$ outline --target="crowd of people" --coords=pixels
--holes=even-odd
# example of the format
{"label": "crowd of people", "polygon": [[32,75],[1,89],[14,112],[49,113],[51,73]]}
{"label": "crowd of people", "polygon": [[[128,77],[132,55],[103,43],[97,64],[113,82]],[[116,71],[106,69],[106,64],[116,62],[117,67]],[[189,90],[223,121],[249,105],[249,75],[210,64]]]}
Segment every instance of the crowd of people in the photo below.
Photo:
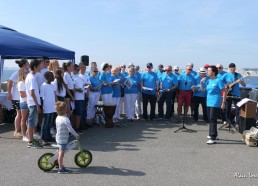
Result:
{"label": "crowd of people", "polygon": [[[65,103],[66,107],[66,117],[70,119],[72,127],[77,134],[81,134],[83,130],[93,126],[95,121],[96,106],[101,98],[104,105],[117,105],[113,119],[116,126],[121,127],[120,122],[124,113],[128,122],[133,122],[136,120],[169,120],[174,117],[176,123],[185,122],[189,122],[188,111],[189,107],[191,112],[190,118],[194,121],[200,120],[199,105],[202,104],[203,114],[203,120],[209,123],[208,145],[216,143],[217,133],[217,119],[220,115],[223,122],[230,124],[230,118],[231,104],[234,103],[236,112],[236,126],[239,122],[239,110],[236,104],[240,99],[240,93],[239,84],[245,86],[242,75],[236,72],[236,66],[233,62],[229,64],[229,72],[224,72],[222,64],[212,65],[206,64],[197,71],[194,71],[192,63],[187,64],[180,74],[178,65],[173,67],[169,64],[166,68],[162,64],[158,65],[158,71],[153,71],[153,63],[147,63],[145,71],[140,72],[140,67],[134,64],[113,66],[108,63],[104,63],[98,68],[96,62],[92,62],[87,73],[85,63],[74,64],[71,61],[63,63],[60,68],[58,60],[40,59],[33,59],[29,62],[25,59],[17,60],[16,62],[20,69],[13,74],[9,79],[8,84],[8,99],[12,101],[13,105],[17,113],[14,122],[15,129],[14,136],[28,142],[28,147],[38,147],[42,145],[37,139],[41,139],[44,145],[56,141],[55,136],[57,127],[56,122],[57,114],[55,104]],[[130,86],[116,81],[123,78],[130,82]],[[174,105],[175,99],[178,103],[176,114]],[[156,102],[158,106],[158,113],[156,113]],[[150,109],[148,109],[148,103],[150,103]],[[166,102],[166,110],[163,108]]]}

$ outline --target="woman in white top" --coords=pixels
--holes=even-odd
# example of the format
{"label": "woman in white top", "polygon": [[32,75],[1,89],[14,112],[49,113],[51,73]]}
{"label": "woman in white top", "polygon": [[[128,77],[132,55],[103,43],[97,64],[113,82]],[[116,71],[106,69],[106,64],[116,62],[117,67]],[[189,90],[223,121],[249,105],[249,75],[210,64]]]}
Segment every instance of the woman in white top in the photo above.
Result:
{"label": "woman in white top", "polygon": [[59,65],[58,60],[54,59],[52,59],[52,61],[51,59],[48,67],[49,72],[50,71],[55,75],[56,75],[56,71],[59,67]]}
{"label": "woman in white top", "polygon": [[58,68],[57,70],[56,68],[54,75],[55,73],[55,79],[53,83],[55,88],[57,99],[58,101],[62,101],[65,102],[66,90],[66,88],[63,78],[64,75],[63,70],[62,68]]}
{"label": "woman in white top", "polygon": [[74,96],[75,82],[72,77],[72,73],[74,69],[74,65],[73,63],[69,61],[70,62],[63,63],[64,75],[64,81],[66,88],[66,93],[65,100],[68,107],[67,110],[67,116],[70,117],[71,115],[71,106],[70,101],[74,102]]}
{"label": "woman in white top", "polygon": [[17,86],[20,97],[20,101],[21,119],[21,132],[23,137],[22,140],[24,141],[28,141],[26,129],[27,128],[26,126],[28,118],[29,113],[29,109],[27,103],[27,97],[26,93],[25,80],[27,75],[24,69],[20,69],[18,73],[18,82]]}
{"label": "woman in white top", "polygon": [[[16,114],[17,112],[14,122],[15,129],[14,133],[14,137],[22,137],[21,133],[19,132],[21,128],[20,124],[21,122],[21,114],[19,102],[20,102],[20,98],[19,93],[17,89],[18,77],[18,69],[17,71],[13,73],[9,79],[7,84],[8,98],[11,102],[12,100],[13,108],[16,109]],[[29,72],[29,64],[27,60],[26,59],[16,60],[16,64],[18,64],[19,68],[24,70],[24,71],[27,75]]]}

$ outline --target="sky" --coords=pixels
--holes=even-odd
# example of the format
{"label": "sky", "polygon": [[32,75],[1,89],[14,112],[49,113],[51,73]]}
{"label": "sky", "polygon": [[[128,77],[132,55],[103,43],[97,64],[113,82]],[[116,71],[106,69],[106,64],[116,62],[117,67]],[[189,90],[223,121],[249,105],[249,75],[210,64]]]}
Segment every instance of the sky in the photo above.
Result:
{"label": "sky", "polygon": [[[155,69],[159,64],[168,65],[177,65],[181,68],[185,68],[186,64],[190,62],[194,64],[194,68],[197,69],[207,63],[212,64],[222,63],[226,68],[231,61],[238,67],[246,67],[253,68],[258,67],[258,1],[256,0],[83,0],[46,0],[42,1],[28,0],[24,1],[20,0],[0,0],[0,25],[12,28],[19,32],[39,38],[76,52],[76,61],[78,64],[81,55],[88,55],[91,61],[96,61],[99,65],[105,61],[114,65],[133,63],[144,69],[147,62],[152,62]],[[15,67],[16,63],[5,61],[5,67]]]}

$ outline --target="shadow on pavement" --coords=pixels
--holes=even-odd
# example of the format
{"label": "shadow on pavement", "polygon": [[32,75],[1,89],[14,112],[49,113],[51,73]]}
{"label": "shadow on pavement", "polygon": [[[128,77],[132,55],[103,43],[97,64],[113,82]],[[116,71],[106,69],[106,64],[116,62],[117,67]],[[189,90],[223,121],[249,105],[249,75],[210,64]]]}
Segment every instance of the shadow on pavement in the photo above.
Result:
{"label": "shadow on pavement", "polygon": [[145,176],[146,174],[144,172],[127,169],[112,167],[94,166],[90,166],[84,169],[78,168],[68,168],[73,171],[72,174],[83,174],[81,173],[88,174],[107,175],[127,176]]}

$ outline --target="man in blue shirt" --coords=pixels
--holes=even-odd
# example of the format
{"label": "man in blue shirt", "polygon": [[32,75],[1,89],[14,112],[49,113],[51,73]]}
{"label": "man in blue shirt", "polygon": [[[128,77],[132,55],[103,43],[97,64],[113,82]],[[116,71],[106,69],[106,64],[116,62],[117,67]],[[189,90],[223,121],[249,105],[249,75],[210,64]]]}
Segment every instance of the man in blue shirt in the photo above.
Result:
{"label": "man in blue shirt", "polygon": [[195,85],[195,80],[193,76],[191,74],[192,70],[192,66],[191,65],[187,65],[186,68],[186,72],[181,74],[178,78],[178,86],[179,90],[178,101],[178,118],[175,123],[179,123],[180,121],[180,117],[182,113],[182,107],[184,104],[184,118],[185,122],[187,122],[186,118],[187,112],[188,114],[188,109],[191,104],[192,94],[192,86]]}
{"label": "man in blue shirt", "polygon": [[170,119],[172,111],[172,107],[174,107],[174,105],[172,105],[172,98],[175,93],[175,89],[176,89],[178,85],[178,81],[176,76],[173,74],[172,73],[172,66],[169,65],[166,69],[164,74],[163,75],[159,80],[159,85],[160,89],[159,96],[158,105],[159,119],[163,119],[164,115],[164,103],[166,100],[166,108],[167,108],[166,112],[165,119]]}
{"label": "man in blue shirt", "polygon": [[202,106],[203,116],[203,120],[207,122],[208,121],[207,112],[206,100],[207,96],[207,91],[202,91],[200,88],[200,82],[202,78],[207,77],[207,73],[205,69],[206,68],[201,68],[198,70],[199,74],[194,77],[195,79],[196,84],[195,85],[193,88],[194,93],[193,94],[194,111],[193,118],[194,121],[198,121],[199,111],[199,104],[203,105]]}
{"label": "man in blue shirt", "polygon": [[161,63],[159,66],[158,64],[158,71],[156,72],[158,80],[160,80],[161,76],[162,77],[164,73],[164,67]]}
{"label": "man in blue shirt", "polygon": [[227,71],[226,73],[223,69],[223,65],[221,64],[217,64],[216,66],[218,69],[218,73],[217,77],[221,79],[223,75],[227,73]]}
{"label": "man in blue shirt", "polygon": [[[226,83],[227,85],[227,91],[226,110],[226,119],[229,124],[230,122],[230,114],[232,102],[234,103],[236,120],[236,127],[239,123],[239,108],[236,104],[240,101],[240,91],[239,84],[241,84],[244,88],[246,85],[246,83],[242,81],[242,75],[236,72],[236,66],[234,63],[230,63],[229,66],[229,72],[223,75],[221,79],[225,85]],[[232,86],[230,85],[233,83],[237,83]],[[231,89],[233,90],[230,90]]]}
{"label": "man in blue shirt", "polygon": [[153,120],[155,117],[156,98],[156,97],[158,89],[158,83],[157,74],[151,70],[153,69],[153,63],[147,63],[147,72],[144,72],[141,77],[142,96],[143,100],[143,119],[147,120],[148,119],[147,110],[147,106],[149,101],[151,106],[150,113],[150,120]]}

